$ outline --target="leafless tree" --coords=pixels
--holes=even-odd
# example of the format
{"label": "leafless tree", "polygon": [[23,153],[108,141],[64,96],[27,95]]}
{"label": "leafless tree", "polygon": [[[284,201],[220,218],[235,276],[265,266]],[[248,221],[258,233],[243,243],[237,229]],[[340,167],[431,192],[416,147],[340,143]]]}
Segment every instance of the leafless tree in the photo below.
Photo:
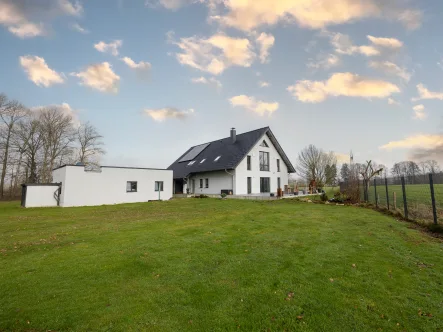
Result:
{"label": "leafless tree", "polygon": [[79,127],[76,134],[76,141],[79,145],[78,150],[78,162],[86,165],[97,162],[96,158],[106,153],[103,148],[104,144],[102,140],[103,136],[100,135],[97,130],[93,125],[88,122],[86,122]]}
{"label": "leafless tree", "polygon": [[20,122],[18,128],[17,133],[20,144],[23,154],[25,158],[26,170],[26,181],[30,183],[37,183],[39,179],[38,169],[39,163],[39,155],[43,146],[43,137],[40,123],[35,116],[30,116],[24,121]]}
{"label": "leafless tree", "polygon": [[327,153],[320,149],[319,149],[313,145],[309,145],[300,152],[298,156],[297,170],[300,176],[308,181],[314,180],[317,184],[318,188],[322,186],[327,182],[327,169],[334,165],[336,166],[337,161],[335,156],[333,152]]}
{"label": "leafless tree", "polygon": [[40,123],[40,127],[43,143],[43,151],[44,155],[41,173],[41,178],[42,182],[52,182],[52,169],[55,168],[57,161],[60,161],[62,156],[68,155],[72,153],[72,144],[75,138],[75,134],[71,117],[61,112],[56,108],[45,108],[40,111],[38,120]]}
{"label": "leafless tree", "polygon": [[363,178],[365,187],[366,187],[366,193],[370,192],[369,191],[370,181],[374,176],[380,175],[384,168],[380,168],[374,167],[373,162],[370,160],[366,162],[366,166],[362,169],[360,173]]}
{"label": "leafless tree", "polygon": [[19,121],[26,116],[27,112],[26,108],[21,104],[17,101],[9,101],[5,95],[0,95],[0,119],[2,124],[1,131],[1,137],[0,137],[2,148],[2,168],[0,180],[0,197],[2,198],[4,195],[5,179],[7,171],[8,166],[9,166],[8,162],[10,154],[10,146],[14,128]]}

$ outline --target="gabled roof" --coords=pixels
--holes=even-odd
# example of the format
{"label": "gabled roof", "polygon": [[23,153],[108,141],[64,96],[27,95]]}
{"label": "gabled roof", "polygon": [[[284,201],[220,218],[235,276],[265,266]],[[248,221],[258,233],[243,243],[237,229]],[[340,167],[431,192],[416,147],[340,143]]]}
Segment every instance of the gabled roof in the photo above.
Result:
{"label": "gabled roof", "polygon": [[[221,170],[230,170],[235,169],[238,165],[265,134],[267,135],[279,153],[286,165],[289,173],[294,173],[295,169],[289,160],[278,142],[269,127],[266,127],[236,135],[236,142],[232,144],[231,137],[228,137],[210,142],[208,146],[194,158],[195,162],[191,165],[188,165],[190,161],[178,162],[191,151],[195,146],[191,147],[172,164],[168,168],[168,170],[173,170],[173,175],[175,179],[184,178],[193,173],[207,172]],[[220,155],[219,161],[213,161]],[[203,163],[200,162],[205,159]]]}

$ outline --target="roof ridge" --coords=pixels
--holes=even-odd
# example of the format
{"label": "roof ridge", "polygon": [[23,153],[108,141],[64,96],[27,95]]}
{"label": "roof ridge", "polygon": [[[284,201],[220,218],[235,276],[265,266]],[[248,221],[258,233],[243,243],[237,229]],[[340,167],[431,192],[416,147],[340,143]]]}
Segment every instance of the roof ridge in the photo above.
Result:
{"label": "roof ridge", "polygon": [[[192,146],[188,149],[188,151],[193,148],[201,145],[214,143],[215,142],[221,141],[221,140],[230,138],[229,136],[218,139],[212,141],[199,144]],[[257,131],[258,131],[266,129],[270,129],[270,127],[268,126],[253,130],[239,134],[236,135],[237,137],[242,135],[251,133]]]}

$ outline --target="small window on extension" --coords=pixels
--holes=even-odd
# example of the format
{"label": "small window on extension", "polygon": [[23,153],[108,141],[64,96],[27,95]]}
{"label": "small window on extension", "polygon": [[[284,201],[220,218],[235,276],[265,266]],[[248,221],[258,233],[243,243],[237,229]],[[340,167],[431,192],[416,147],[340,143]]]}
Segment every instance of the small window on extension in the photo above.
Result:
{"label": "small window on extension", "polygon": [[135,181],[129,181],[127,182],[126,191],[129,192],[137,192],[137,182]]}
{"label": "small window on extension", "polygon": [[161,191],[163,191],[163,181],[155,181],[155,190],[156,192]]}
{"label": "small window on extension", "polygon": [[209,188],[209,180],[207,177],[205,180],[205,188]]}
{"label": "small window on extension", "polygon": [[214,162],[217,162],[221,157],[222,156],[217,156],[214,160]]}
{"label": "small window on extension", "polygon": [[199,188],[203,188],[203,179],[200,179],[199,182],[200,185]]}

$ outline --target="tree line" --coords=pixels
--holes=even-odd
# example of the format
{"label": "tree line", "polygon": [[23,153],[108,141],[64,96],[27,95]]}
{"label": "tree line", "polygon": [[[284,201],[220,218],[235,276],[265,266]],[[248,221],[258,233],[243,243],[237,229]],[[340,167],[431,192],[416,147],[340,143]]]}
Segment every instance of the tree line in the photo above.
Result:
{"label": "tree line", "polygon": [[402,161],[394,164],[391,169],[382,164],[379,164],[374,161],[368,161],[365,163],[343,163],[339,171],[337,167],[337,156],[332,152],[327,152],[313,145],[309,145],[300,152],[297,159],[297,175],[304,180],[308,182],[315,181],[318,187],[337,185],[339,181],[348,182],[355,180],[364,180],[367,182],[375,176],[399,178],[403,176],[412,179],[420,175],[426,175],[430,173],[436,174],[441,172],[441,168],[436,160],[430,160],[418,162],[410,161]]}
{"label": "tree line", "polygon": [[60,165],[81,163],[90,167],[98,165],[99,157],[105,153],[103,139],[94,126],[88,122],[82,123],[75,122],[71,115],[65,113],[57,106],[42,107],[37,109],[29,109],[17,100],[9,100],[5,94],[0,94],[0,163],[1,167],[0,182],[0,198],[7,196],[13,197],[19,195],[21,183],[50,183],[52,179],[52,170]]}

